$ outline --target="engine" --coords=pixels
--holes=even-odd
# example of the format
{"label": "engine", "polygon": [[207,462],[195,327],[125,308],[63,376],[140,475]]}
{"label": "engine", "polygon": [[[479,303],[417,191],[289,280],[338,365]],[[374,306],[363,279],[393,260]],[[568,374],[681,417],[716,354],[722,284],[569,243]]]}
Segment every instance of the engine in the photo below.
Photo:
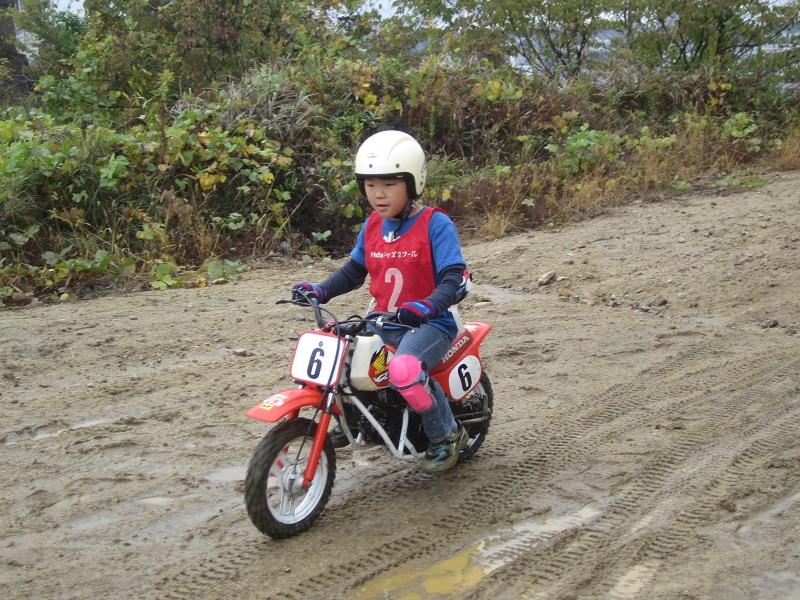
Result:
{"label": "engine", "polygon": [[[386,389],[371,393],[358,392],[358,398],[365,405],[372,416],[385,430],[396,447],[399,442],[402,429],[403,413],[408,406],[396,391],[390,389]],[[382,443],[382,440],[366,418],[360,412],[356,407],[349,403],[345,403],[345,411],[348,422],[355,433],[360,431],[364,440],[373,443]],[[421,420],[415,412],[409,410],[409,422],[406,436],[416,449],[424,449],[427,445],[427,439],[422,428]]]}

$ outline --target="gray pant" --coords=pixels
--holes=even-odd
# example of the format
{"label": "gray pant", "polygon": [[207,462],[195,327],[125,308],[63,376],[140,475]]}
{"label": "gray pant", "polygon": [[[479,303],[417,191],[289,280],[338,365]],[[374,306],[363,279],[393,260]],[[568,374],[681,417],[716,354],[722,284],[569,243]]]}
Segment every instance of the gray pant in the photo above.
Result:
{"label": "gray pant", "polygon": [[[412,355],[423,363],[425,369],[429,371],[430,366],[435,365],[447,350],[452,342],[452,338],[443,332],[429,324],[425,324],[418,328],[411,330],[404,329],[388,330],[371,328],[373,333],[378,334],[384,342],[397,346],[397,355]],[[437,443],[448,439],[456,432],[457,426],[448,402],[442,388],[430,377],[429,383],[433,401],[431,408],[425,412],[419,413],[425,433],[431,443]]]}

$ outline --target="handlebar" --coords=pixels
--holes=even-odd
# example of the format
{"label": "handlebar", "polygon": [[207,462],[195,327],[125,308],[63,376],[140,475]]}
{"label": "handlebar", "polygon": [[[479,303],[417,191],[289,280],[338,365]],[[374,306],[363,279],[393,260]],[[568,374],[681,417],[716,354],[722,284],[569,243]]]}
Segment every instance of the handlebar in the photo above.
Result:
{"label": "handlebar", "polygon": [[322,309],[316,297],[311,293],[301,289],[292,289],[292,299],[285,299],[276,301],[276,304],[291,304],[299,306],[311,307],[314,312],[317,325],[321,328],[325,326],[328,321],[323,315],[323,311],[330,313],[327,309]]}
{"label": "handlebar", "polygon": [[[379,329],[388,330],[413,329],[413,327],[397,321],[397,314],[393,312],[370,312],[364,317],[355,315],[340,321],[332,311],[321,306],[315,296],[301,289],[293,289],[291,299],[276,300],[276,304],[292,304],[298,306],[309,307],[313,309],[318,327],[334,331],[339,335],[356,335],[365,329],[367,324],[372,324]],[[332,319],[326,319],[322,313],[327,313]]]}

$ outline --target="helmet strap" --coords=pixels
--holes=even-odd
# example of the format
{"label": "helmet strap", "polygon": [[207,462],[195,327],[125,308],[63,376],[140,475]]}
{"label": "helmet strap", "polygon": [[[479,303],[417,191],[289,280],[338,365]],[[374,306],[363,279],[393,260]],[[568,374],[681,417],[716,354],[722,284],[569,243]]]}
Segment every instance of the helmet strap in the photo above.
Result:
{"label": "helmet strap", "polygon": [[400,213],[396,217],[399,221],[398,225],[394,229],[384,236],[384,240],[389,243],[396,241],[400,237],[398,234],[404,223],[408,218],[414,207],[414,199],[410,199]]}
{"label": "helmet strap", "polygon": [[409,200],[403,209],[398,215],[398,217],[401,221],[405,221],[408,218],[414,207],[414,199],[409,199]]}

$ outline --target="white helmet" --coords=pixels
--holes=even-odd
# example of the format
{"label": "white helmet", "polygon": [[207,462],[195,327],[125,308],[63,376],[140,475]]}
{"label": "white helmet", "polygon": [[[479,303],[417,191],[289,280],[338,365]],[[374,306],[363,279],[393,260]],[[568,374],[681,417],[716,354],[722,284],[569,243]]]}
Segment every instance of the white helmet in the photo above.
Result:
{"label": "white helmet", "polygon": [[409,134],[393,130],[388,130],[374,134],[362,143],[357,152],[355,159],[355,174],[362,192],[365,192],[363,179],[371,177],[400,177],[406,180],[409,197],[413,200],[418,198],[424,190],[426,179],[426,164],[424,152],[419,143]]}

